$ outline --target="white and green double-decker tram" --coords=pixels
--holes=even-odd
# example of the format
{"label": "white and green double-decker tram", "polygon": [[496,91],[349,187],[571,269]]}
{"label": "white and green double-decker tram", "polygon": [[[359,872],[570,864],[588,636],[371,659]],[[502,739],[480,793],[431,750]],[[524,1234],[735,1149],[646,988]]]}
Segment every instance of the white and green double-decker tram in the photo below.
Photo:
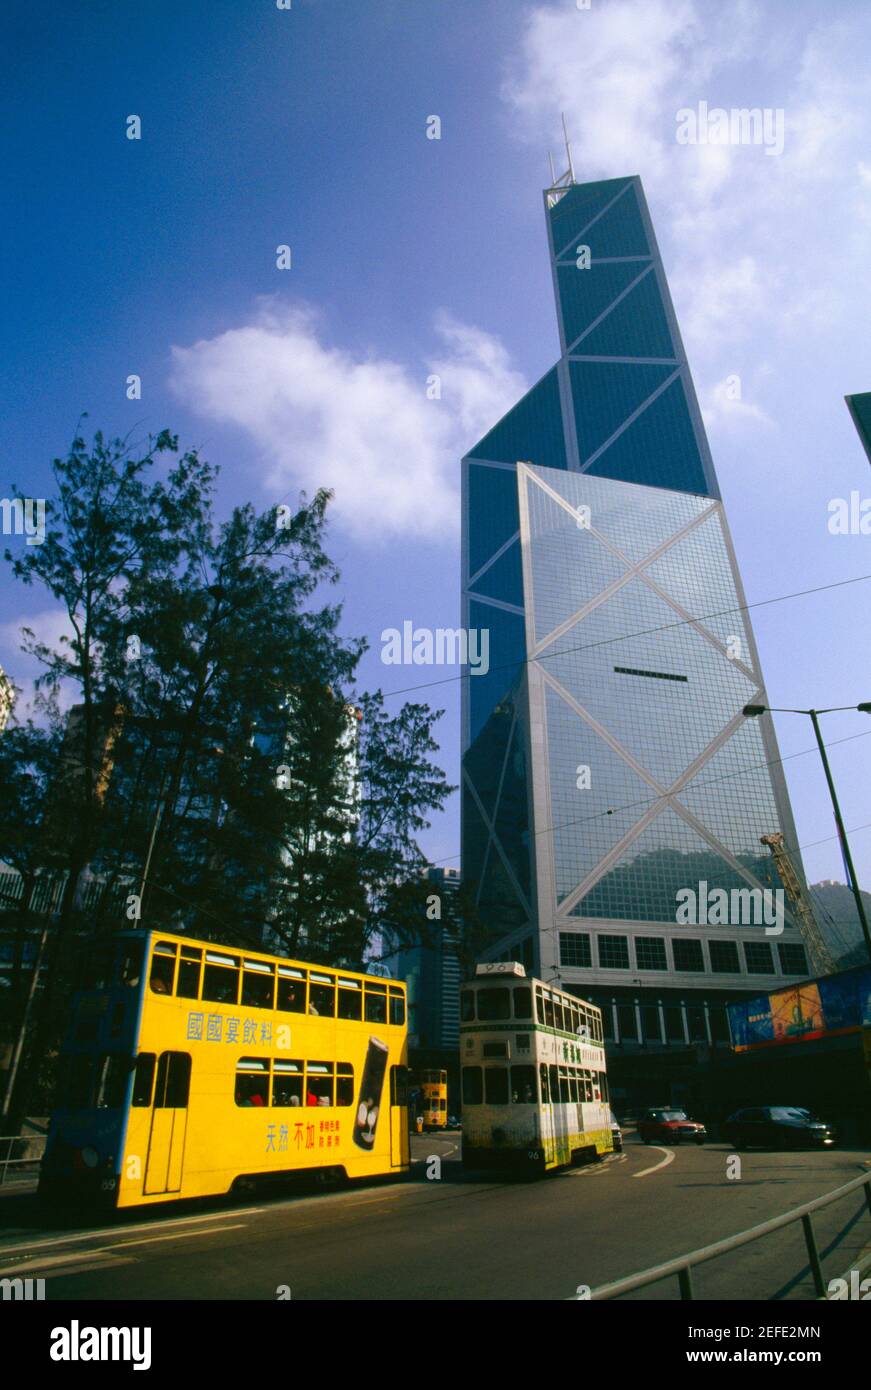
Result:
{"label": "white and green double-decker tram", "polygon": [[478,964],[475,978],[461,986],[461,1042],[463,1161],[466,1167],[538,1172],[591,1159],[613,1151],[601,1012],[594,1006],[548,984],[528,977],[519,963]]}

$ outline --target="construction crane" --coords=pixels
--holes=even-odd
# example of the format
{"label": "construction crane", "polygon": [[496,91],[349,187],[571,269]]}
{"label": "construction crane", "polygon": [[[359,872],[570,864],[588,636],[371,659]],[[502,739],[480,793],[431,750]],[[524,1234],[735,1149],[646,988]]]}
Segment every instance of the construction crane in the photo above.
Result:
{"label": "construction crane", "polygon": [[768,847],[776,865],[781,881],[814,965],[816,974],[831,974],[838,969],[820,931],[812,905],[800,882],[786,850],[783,833],[774,832],[760,836],[761,843]]}

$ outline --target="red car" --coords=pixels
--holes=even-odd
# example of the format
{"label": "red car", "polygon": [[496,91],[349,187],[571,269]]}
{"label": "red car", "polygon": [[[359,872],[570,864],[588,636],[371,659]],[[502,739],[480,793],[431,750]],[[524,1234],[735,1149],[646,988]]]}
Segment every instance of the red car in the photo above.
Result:
{"label": "red car", "polygon": [[705,1126],[688,1118],[685,1112],[679,1109],[661,1108],[648,1109],[638,1124],[638,1134],[644,1143],[664,1142],[673,1144],[690,1141],[700,1145],[706,1141],[707,1135]]}

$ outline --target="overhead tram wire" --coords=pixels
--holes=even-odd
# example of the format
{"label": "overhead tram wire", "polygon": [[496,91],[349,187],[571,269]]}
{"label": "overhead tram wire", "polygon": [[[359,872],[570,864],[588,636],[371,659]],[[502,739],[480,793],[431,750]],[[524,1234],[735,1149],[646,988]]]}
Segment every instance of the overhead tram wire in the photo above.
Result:
{"label": "overhead tram wire", "polygon": [[[608,808],[590,815],[548,826],[534,832],[534,836],[556,833],[561,830],[601,819],[620,811],[649,806],[654,803],[669,800],[668,795],[639,799],[632,802]],[[706,786],[741,776],[748,772],[777,766],[795,758],[819,751],[814,747],[775,759],[746,765],[739,769],[716,777],[693,779],[693,786]],[[829,742],[825,747],[829,748],[871,736],[871,731],[865,732]],[[452,863],[461,857],[459,853],[433,863],[433,867]],[[788,853],[794,852],[794,847],[787,846]],[[679,798],[680,791],[671,794]],[[822,840],[814,843],[824,843],[828,841]]]}
{"label": "overhead tram wire", "polygon": [[[527,665],[630,640],[708,621],[714,618],[746,613],[750,610],[871,580],[871,573],[848,579],[797,591],[752,603],[678,620],[674,622],[572,647],[564,647],[557,651],[519,659],[496,666],[489,666],[487,674],[502,671],[519,671]],[[470,679],[474,672],[462,672],[455,676],[449,676],[411,686],[383,692],[385,699]]]}

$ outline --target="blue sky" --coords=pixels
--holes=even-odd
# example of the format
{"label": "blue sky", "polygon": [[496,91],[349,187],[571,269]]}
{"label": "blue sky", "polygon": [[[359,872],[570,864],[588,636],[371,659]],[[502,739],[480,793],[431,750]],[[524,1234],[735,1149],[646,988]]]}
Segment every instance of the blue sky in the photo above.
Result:
{"label": "blue sky", "polygon": [[[844,393],[871,389],[869,238],[871,231],[871,119],[867,99],[871,14],[863,0],[820,6],[807,0],[596,0],[584,11],[571,0],[297,0],[284,12],[270,0],[99,0],[38,6],[10,1],[3,12],[2,157],[11,210],[3,236],[7,276],[0,494],[15,480],[34,496],[47,486],[49,458],[65,451],[83,409],[92,428],[142,435],[168,425],[222,467],[221,507],[249,497],[262,508],[323,483],[337,489],[329,548],[342,567],[347,629],[372,639],[363,678],[388,690],[419,683],[427,671],[381,666],[379,633],[388,626],[456,626],[459,609],[459,457],[558,355],[541,194],[566,110],[579,179],[641,174],[654,218],[751,603],[871,573],[871,536],[829,534],[828,502],[856,490],[871,498],[871,475],[843,402]],[[758,608],[753,617],[772,704],[827,707],[871,699],[867,582]],[[809,720],[782,718],[778,730],[809,878],[844,877],[822,774],[812,747]],[[861,878],[871,886],[871,720],[855,713],[828,718],[831,757]],[[699,104],[783,108],[785,149],[678,145],[675,112]],[[0,663],[25,689],[34,672],[16,648],[22,620],[51,635],[61,629],[45,598],[4,578],[0,592]],[[442,756],[452,782],[459,779],[459,688],[435,685],[431,702],[445,707]],[[433,860],[459,863],[458,798],[424,840]],[[293,269],[276,270],[275,246],[292,246]],[[128,374],[142,376],[142,400],[125,399]],[[142,140],[125,138],[128,115],[142,117]],[[442,400],[427,400],[426,378],[441,375]],[[427,116],[440,116],[442,139],[426,139]],[[739,376],[740,400],[724,383]]]}

